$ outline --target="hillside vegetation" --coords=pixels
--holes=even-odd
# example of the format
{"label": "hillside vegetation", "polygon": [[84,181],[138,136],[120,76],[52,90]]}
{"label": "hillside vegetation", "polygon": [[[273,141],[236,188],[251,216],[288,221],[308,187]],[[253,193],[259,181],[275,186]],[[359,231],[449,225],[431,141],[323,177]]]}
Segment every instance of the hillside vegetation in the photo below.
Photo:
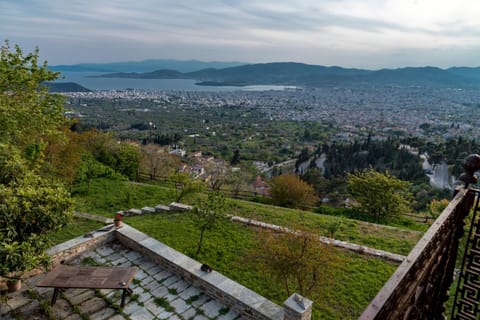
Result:
{"label": "hillside vegetation", "polygon": [[[313,319],[355,319],[368,304],[396,268],[397,264],[370,257],[332,248],[334,256],[339,260],[330,270],[333,276],[332,281],[321,285],[308,297],[315,300]],[[253,254],[260,246],[260,234],[264,231],[241,224],[232,222],[228,219],[222,221],[215,229],[208,232],[198,260],[211,266],[216,270],[281,305],[288,295],[283,286],[275,280],[270,272],[263,272],[256,266]],[[174,190],[164,187],[133,183],[123,180],[102,178],[91,180],[89,190],[78,185],[75,194],[76,209],[112,218],[115,211],[170,203],[174,198]],[[126,217],[125,222],[189,256],[194,256],[199,232],[190,216],[194,213],[165,213]],[[420,236],[420,232],[381,226],[343,218],[339,228],[334,237],[400,253],[406,254]],[[328,223],[338,222],[340,218],[236,200],[229,200],[230,204],[229,213],[287,226],[297,223],[301,213],[309,229],[324,235],[328,235]],[[192,203],[204,194],[189,195],[186,202]]]}

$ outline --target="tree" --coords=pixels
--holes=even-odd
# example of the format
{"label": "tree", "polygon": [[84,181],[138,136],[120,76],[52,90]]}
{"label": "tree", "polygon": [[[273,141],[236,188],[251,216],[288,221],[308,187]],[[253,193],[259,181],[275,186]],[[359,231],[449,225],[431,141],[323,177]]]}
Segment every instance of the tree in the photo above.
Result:
{"label": "tree", "polygon": [[303,208],[303,209],[315,206],[318,201],[318,198],[313,187],[302,180],[295,175],[291,174],[287,174],[273,177],[270,182],[270,187],[269,191],[272,198],[273,204],[291,208]]}
{"label": "tree", "polygon": [[209,188],[215,192],[219,192],[222,187],[228,180],[229,172],[227,167],[225,163],[221,160],[213,160],[206,165],[205,170],[207,175],[206,182]]}
{"label": "tree", "polygon": [[4,46],[0,46],[0,142],[13,143],[21,147],[36,144],[43,149],[42,141],[45,136],[54,135],[59,135],[58,127],[64,123],[63,106],[63,96],[49,93],[47,87],[41,83],[54,80],[59,74],[48,70],[46,62],[39,66],[38,55],[38,48],[32,53],[24,55],[19,46],[10,47],[7,40]]}
{"label": "tree", "polygon": [[234,152],[233,156],[230,162],[231,165],[235,165],[239,163],[240,163],[240,153],[239,149],[236,149]]}
{"label": "tree", "polygon": [[450,201],[446,199],[444,199],[440,200],[432,199],[428,206],[428,210],[431,215],[434,219],[438,218],[438,217],[442,212],[448,205]]}
{"label": "tree", "polygon": [[370,168],[370,169],[353,173],[347,175],[347,181],[349,190],[352,196],[359,204],[359,210],[377,220],[388,218],[395,217],[401,214],[407,213],[411,210],[409,201],[411,196],[408,190],[409,182],[403,181],[391,175],[389,172],[383,173],[378,172]]}
{"label": "tree", "polygon": [[66,139],[60,128],[64,124],[63,107],[63,99],[59,96],[48,93],[47,89],[41,84],[45,81],[54,80],[57,74],[49,71],[44,63],[40,67],[38,63],[38,50],[25,56],[18,46],[11,49],[7,41],[0,51],[0,275],[15,277],[49,260],[44,250],[50,245],[49,235],[66,224],[70,216],[72,205],[69,193],[50,171],[45,169],[52,165],[44,153],[54,139]]}
{"label": "tree", "polygon": [[263,231],[259,232],[259,241],[260,251],[258,247],[252,255],[259,268],[264,270],[265,274],[274,276],[278,282],[283,284],[289,296],[295,291],[303,295],[308,295],[319,285],[323,286],[327,285],[332,276],[332,267],[341,261],[333,254],[333,250],[330,246],[321,244],[317,236],[304,230],[292,232],[283,232]]}
{"label": "tree", "polygon": [[138,147],[127,143],[121,143],[115,154],[116,161],[115,166],[115,170],[120,173],[132,180],[136,179],[138,171],[139,165],[140,151]]}
{"label": "tree", "polygon": [[19,276],[24,272],[36,267],[38,263],[45,263],[49,260],[45,252],[51,243],[48,236],[52,231],[56,231],[67,223],[71,214],[72,203],[69,194],[61,184],[41,176],[28,168],[28,163],[20,157],[20,152],[14,148],[0,145],[0,169],[1,173],[0,200],[0,274],[7,276]]}
{"label": "tree", "polygon": [[199,229],[200,235],[197,246],[197,249],[195,255],[196,259],[200,253],[203,243],[204,235],[205,231],[213,229],[220,221],[221,219],[226,218],[225,212],[227,207],[224,196],[218,192],[208,193],[208,198],[205,200],[200,200],[197,206],[194,207],[193,218],[195,226]]}
{"label": "tree", "polygon": [[175,191],[175,196],[176,202],[180,202],[186,195],[201,191],[204,187],[203,183],[200,181],[192,179],[188,174],[184,173],[177,172],[171,177],[174,183]]}

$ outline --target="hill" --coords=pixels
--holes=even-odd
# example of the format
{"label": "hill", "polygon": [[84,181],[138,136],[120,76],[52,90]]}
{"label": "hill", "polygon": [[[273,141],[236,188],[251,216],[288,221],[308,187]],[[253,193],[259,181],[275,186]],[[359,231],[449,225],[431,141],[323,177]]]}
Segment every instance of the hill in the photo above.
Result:
{"label": "hill", "polygon": [[240,62],[207,62],[195,60],[153,59],[151,60],[119,62],[105,63],[84,63],[72,65],[62,65],[50,66],[49,68],[54,71],[79,72],[149,72],[153,70],[168,69],[176,70],[182,72],[191,72],[209,68],[225,68],[245,64]]}
{"label": "hill", "polygon": [[162,69],[151,72],[137,73],[115,73],[105,74],[98,77],[119,78],[166,79],[193,79],[204,85],[222,86],[229,85],[239,86],[252,85],[290,85],[311,87],[335,85],[395,85],[408,86],[412,85],[439,86],[480,86],[480,68],[458,68],[442,69],[434,67],[411,67],[395,69],[368,70],[337,67],[330,67],[291,62],[274,63],[268,63],[250,64],[219,69],[213,68],[208,68],[192,72],[181,72],[177,70]]}
{"label": "hill", "polygon": [[90,92],[93,91],[87,88],[86,88],[79,84],[72,82],[47,82],[43,83],[48,87],[50,92]]}

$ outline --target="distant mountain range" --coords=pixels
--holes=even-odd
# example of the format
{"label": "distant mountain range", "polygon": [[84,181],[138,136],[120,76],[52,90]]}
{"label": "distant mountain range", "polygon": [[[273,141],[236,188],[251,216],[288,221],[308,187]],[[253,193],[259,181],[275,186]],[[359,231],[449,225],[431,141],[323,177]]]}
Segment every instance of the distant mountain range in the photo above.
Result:
{"label": "distant mountain range", "polygon": [[111,78],[167,79],[195,79],[202,85],[224,86],[267,85],[285,85],[313,87],[335,85],[394,85],[447,86],[480,86],[480,68],[456,67],[445,69],[434,67],[410,67],[394,69],[368,70],[337,67],[329,67],[290,62],[250,64],[219,68],[207,68],[190,72],[184,72],[170,68],[160,69],[150,72],[120,72],[104,74],[98,77]]}
{"label": "distant mountain range", "polygon": [[183,72],[191,72],[209,68],[224,68],[246,64],[243,62],[207,62],[195,60],[176,60],[156,59],[154,60],[133,61],[123,62],[101,63],[84,63],[72,65],[62,65],[50,66],[49,68],[54,71],[75,72],[149,72],[153,70],[166,69],[171,69]]}

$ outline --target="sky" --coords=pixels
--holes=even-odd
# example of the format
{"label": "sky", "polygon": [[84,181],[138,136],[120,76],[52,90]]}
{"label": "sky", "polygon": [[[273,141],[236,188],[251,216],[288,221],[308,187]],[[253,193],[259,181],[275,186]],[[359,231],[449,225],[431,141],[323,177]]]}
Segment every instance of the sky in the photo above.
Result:
{"label": "sky", "polygon": [[443,68],[454,66],[480,66],[480,0],[273,0],[108,0],[0,0],[0,40],[8,39],[11,44],[18,44],[27,52],[39,46],[41,58],[53,65],[87,62],[106,62],[157,59],[257,62],[292,61],[312,64],[373,69],[431,65]]}

